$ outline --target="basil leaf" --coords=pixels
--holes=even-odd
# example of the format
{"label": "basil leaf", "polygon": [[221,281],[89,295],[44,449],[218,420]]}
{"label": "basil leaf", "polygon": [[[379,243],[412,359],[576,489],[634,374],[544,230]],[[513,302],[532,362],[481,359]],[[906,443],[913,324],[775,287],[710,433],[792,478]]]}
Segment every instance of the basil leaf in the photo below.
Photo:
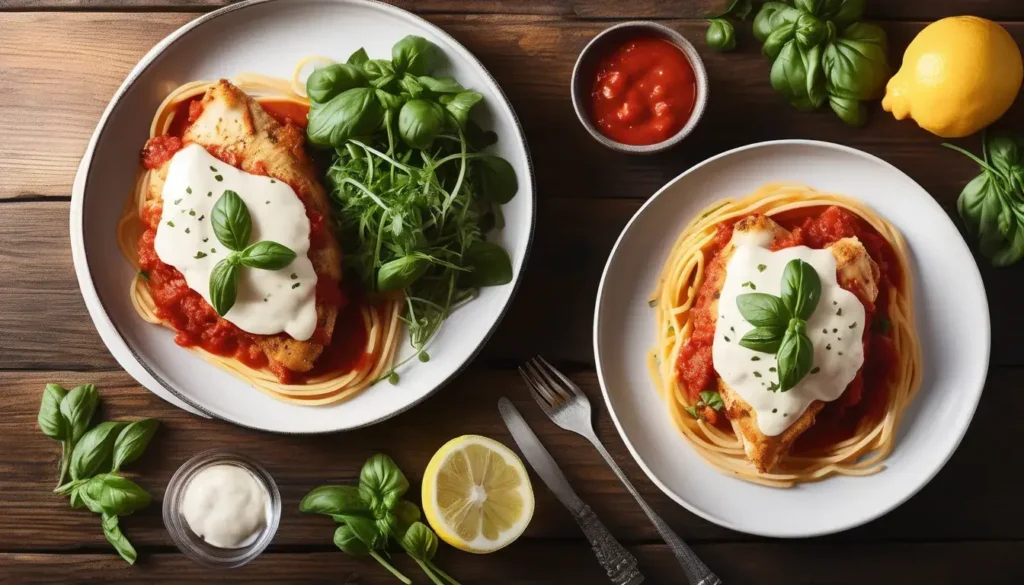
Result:
{"label": "basil leaf", "polygon": [[356,51],[348,58],[346,62],[353,65],[361,65],[369,61],[368,55],[364,48],[361,48]]}
{"label": "basil leaf", "polygon": [[395,78],[396,71],[391,61],[380,59],[371,59],[362,64],[363,70],[367,78],[374,87],[382,87]]}
{"label": "basil leaf", "polygon": [[279,270],[289,265],[296,257],[296,253],[284,245],[271,241],[261,241],[246,248],[240,253],[239,261],[241,265],[253,268],[267,270]]}
{"label": "basil leaf", "polygon": [[422,37],[414,35],[409,35],[397,42],[392,49],[392,62],[398,71],[415,75],[427,75],[440,66],[443,59],[443,55],[440,49],[433,43]]}
{"label": "basil leaf", "polygon": [[777,352],[781,344],[786,331],[785,327],[757,327],[746,334],[738,341],[739,345],[746,348],[754,351],[773,354]]}
{"label": "basil leaf", "polygon": [[771,33],[785,23],[795,23],[802,13],[801,11],[783,2],[768,1],[764,3],[753,21],[753,33],[756,39],[764,44]]}
{"label": "basil leaf", "polygon": [[449,76],[436,78],[429,76],[420,76],[416,78],[422,87],[431,92],[440,94],[447,93],[459,93],[466,90],[454,78]]}
{"label": "basil leaf", "polygon": [[361,499],[358,488],[352,486],[344,486],[326,485],[317,487],[306,495],[300,503],[299,510],[305,513],[312,513],[330,515],[349,515],[365,513],[369,511],[367,504]]}
{"label": "basil leaf", "polygon": [[377,290],[382,292],[387,291],[404,289],[420,278],[426,272],[430,265],[430,261],[425,258],[418,256],[409,255],[388,262],[381,266],[377,275]]}
{"label": "basil leaf", "polygon": [[108,541],[123,559],[130,564],[134,564],[137,558],[137,552],[125,536],[120,530],[118,516],[116,515],[102,514],[102,526],[104,534]]}
{"label": "basil leaf", "polygon": [[68,427],[60,411],[60,404],[67,394],[66,390],[59,385],[50,383],[45,386],[37,419],[41,431],[50,438],[61,441],[67,439]]}
{"label": "basil leaf", "polygon": [[415,99],[407,102],[401,107],[398,120],[399,134],[403,140],[409,147],[421,150],[427,150],[432,146],[437,136],[443,131],[445,118],[444,110],[438,103],[423,99]]}
{"label": "basil leaf", "polygon": [[82,487],[77,487],[70,492],[70,501],[69,503],[72,509],[85,509],[86,505],[82,499],[81,493]]}
{"label": "basil leaf", "polygon": [[837,96],[829,95],[829,105],[841,120],[850,125],[855,126],[860,126],[867,122],[867,109],[863,102],[855,99],[843,98]]}
{"label": "basil leaf", "polygon": [[511,164],[503,158],[495,156],[483,156],[475,159],[473,167],[479,174],[481,185],[481,198],[487,201],[505,204],[511,201],[518,191],[518,183],[515,171]]}
{"label": "basil leaf", "polygon": [[341,525],[335,531],[333,539],[334,544],[342,551],[353,556],[368,556],[370,553],[370,547],[356,536],[350,525]]}
{"label": "basil leaf", "polygon": [[400,545],[413,559],[423,562],[431,559],[435,556],[438,544],[438,540],[433,531],[421,522],[414,522],[405,532],[399,540]]}
{"label": "basil leaf", "polygon": [[699,420],[701,419],[701,415],[697,410],[695,405],[694,405],[684,407],[684,410],[688,413],[695,419]]}
{"label": "basil leaf", "polygon": [[374,92],[376,97],[385,111],[388,112],[393,112],[401,109],[406,100],[403,96],[393,94],[381,89],[375,89]]}
{"label": "basil leaf", "polygon": [[802,322],[798,322],[795,326],[789,328],[778,350],[777,354],[779,381],[779,390],[784,393],[792,388],[809,373],[813,364],[813,350],[811,342],[807,336]]}
{"label": "basil leaf", "polygon": [[124,465],[136,461],[144,452],[159,426],[159,420],[148,418],[128,424],[117,437],[114,444],[113,464],[112,469],[116,472]]}
{"label": "basil leaf", "polygon": [[781,299],[773,295],[762,293],[750,293],[736,296],[737,307],[742,317],[756,327],[786,327],[790,319],[790,312]]}
{"label": "basil leaf", "polygon": [[336,96],[327,103],[311,109],[308,119],[307,136],[311,143],[322,146],[344,147],[348,139],[371,134],[380,126],[384,119],[385,112],[372,87],[350,89]]}
{"label": "basil leaf", "polygon": [[472,243],[463,256],[463,263],[472,270],[459,276],[459,283],[474,287],[497,286],[509,283],[513,277],[513,270],[510,257],[503,247],[498,244],[481,240]]}
{"label": "basil leaf", "polygon": [[808,320],[816,308],[821,296],[821,286],[820,279],[814,267],[808,263],[798,259],[794,259],[787,264],[784,270],[782,280],[782,301],[793,317],[804,320]]}
{"label": "basil leaf", "polygon": [[231,190],[225,190],[222,195],[214,205],[211,216],[212,225],[217,238],[224,246],[233,251],[243,250],[247,246],[251,233],[251,218],[246,204],[237,193]]}
{"label": "basil leaf", "polygon": [[414,75],[405,74],[398,80],[398,86],[403,93],[414,99],[419,98],[424,93],[425,88]]}
{"label": "basil leaf", "polygon": [[395,535],[403,535],[413,523],[418,522],[421,518],[421,513],[418,507],[410,501],[405,500],[401,500],[393,510],[394,522],[392,527]]}
{"label": "basil leaf", "polygon": [[727,20],[720,18],[711,19],[705,36],[708,47],[719,52],[725,52],[733,50],[736,46],[735,30],[733,24]]}
{"label": "basil leaf", "polygon": [[123,516],[127,516],[148,505],[153,498],[142,488],[132,481],[119,475],[107,473],[95,476],[79,490],[83,501],[88,509],[96,513]]}
{"label": "basil leaf", "polygon": [[360,491],[366,488],[369,492],[378,497],[385,507],[389,509],[395,506],[408,489],[410,484],[395,462],[388,456],[384,454],[376,454],[366,461],[360,473]]}
{"label": "basil leaf", "polygon": [[102,422],[82,436],[71,454],[70,473],[73,480],[82,479],[91,477],[101,472],[109,471],[112,466],[114,444],[118,436],[127,423],[121,422]]}
{"label": "basil leaf", "polygon": [[315,70],[308,78],[306,84],[306,91],[309,98],[312,103],[320,104],[328,102],[336,96],[343,92],[356,87],[365,87],[368,82],[361,68],[352,64],[335,63]]}
{"label": "basil leaf", "polygon": [[475,91],[469,90],[454,94],[446,94],[441,96],[440,101],[452,115],[461,128],[465,128],[469,119],[470,110],[483,99],[482,95]]}
{"label": "basil leaf", "polygon": [[226,315],[233,306],[236,300],[239,277],[239,267],[227,259],[223,259],[215,265],[210,277],[210,293],[211,304],[220,316]]}
{"label": "basil leaf", "polygon": [[99,401],[98,392],[93,384],[84,384],[69,391],[60,404],[60,411],[67,425],[66,438],[71,441],[72,446],[81,438],[88,428]]}
{"label": "basil leaf", "polygon": [[375,550],[381,548],[386,544],[387,536],[381,533],[374,519],[368,516],[362,515],[340,515],[355,537],[367,546],[369,550]]}
{"label": "basil leaf", "polygon": [[718,412],[724,406],[724,402],[721,396],[718,392],[710,391],[703,391],[699,394],[701,402],[705,403],[704,405],[712,408]]}

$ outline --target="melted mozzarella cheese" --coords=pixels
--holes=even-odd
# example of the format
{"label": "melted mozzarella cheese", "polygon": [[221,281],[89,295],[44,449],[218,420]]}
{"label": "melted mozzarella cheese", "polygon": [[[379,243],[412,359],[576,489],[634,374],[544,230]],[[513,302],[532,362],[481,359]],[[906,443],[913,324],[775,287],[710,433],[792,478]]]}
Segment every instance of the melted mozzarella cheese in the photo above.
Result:
{"label": "melted mozzarella cheese", "polygon": [[[830,402],[841,396],[864,362],[862,339],[865,323],[864,307],[854,294],[840,287],[837,282],[835,258],[830,250],[815,250],[802,245],[773,252],[761,246],[767,242],[755,240],[739,242],[726,267],[726,278],[718,304],[718,317],[712,351],[714,368],[723,381],[755,410],[759,429],[767,436],[779,435],[798,419],[813,400]],[[779,381],[776,356],[744,348],[737,342],[754,327],[740,315],[737,305],[738,295],[756,292],[780,296],[783,271],[792,259],[801,259],[814,267],[821,281],[821,299],[807,323],[807,335],[813,344],[813,364],[811,372],[786,392],[768,390]]]}
{"label": "melted mozzarella cheese", "polygon": [[170,162],[167,178],[162,191],[163,209],[155,240],[155,249],[159,259],[182,272],[188,285],[210,303],[210,276],[214,266],[231,252],[216,239],[211,220],[213,206],[227,189],[236,192],[247,206],[252,222],[250,244],[262,241],[274,241],[293,250],[297,258],[289,265],[277,271],[241,267],[235,305],[223,317],[248,333],[268,335],[284,332],[297,340],[307,340],[312,336],[317,322],[315,295],[317,276],[308,257],[310,225],[304,206],[290,186],[273,178],[247,173],[224,163],[211,155],[201,146],[192,144],[177,152]]}

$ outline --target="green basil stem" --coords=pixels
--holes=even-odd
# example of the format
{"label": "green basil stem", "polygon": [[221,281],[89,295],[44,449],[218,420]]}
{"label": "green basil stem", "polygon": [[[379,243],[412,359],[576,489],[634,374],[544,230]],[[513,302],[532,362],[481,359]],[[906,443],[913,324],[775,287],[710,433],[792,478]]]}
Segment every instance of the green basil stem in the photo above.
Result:
{"label": "green basil stem", "polygon": [[62,452],[60,464],[59,479],[57,484],[58,488],[62,485],[69,469],[71,456],[73,448],[71,444],[71,440],[65,440],[61,441],[62,448]]}
{"label": "green basil stem", "polygon": [[411,585],[412,581],[394,567],[378,553],[374,550],[370,550],[369,554],[397,578],[406,585]]}
{"label": "green basil stem", "polygon": [[[364,149],[369,154],[371,153],[384,160],[393,166],[398,168],[408,174],[411,174],[412,169],[409,167],[397,161],[391,156],[380,151],[356,139],[349,139],[350,142]],[[370,158],[368,155],[368,167],[370,167]],[[372,182],[372,173],[368,181]],[[389,151],[394,149],[389,147]]]}
{"label": "green basil stem", "polygon": [[435,585],[448,585],[441,580],[438,576],[433,573],[426,563],[418,559],[414,558],[415,562],[416,562]]}
{"label": "green basil stem", "polygon": [[[460,153],[461,163],[458,177],[454,187],[442,206],[442,216],[446,215],[449,208],[456,195],[460,192],[465,175],[467,164],[467,146],[465,138],[461,129],[456,122],[460,142]],[[455,119],[449,112],[448,115]]]}
{"label": "green basil stem", "polygon": [[975,162],[984,169],[996,176],[1001,178],[1001,173],[984,160],[980,159],[972,153],[958,146],[945,142],[940,145],[958,152],[966,156]]}
{"label": "green basil stem", "polygon": [[458,581],[439,568],[434,564],[432,560],[428,559],[424,562],[434,571],[453,585],[461,585]]}

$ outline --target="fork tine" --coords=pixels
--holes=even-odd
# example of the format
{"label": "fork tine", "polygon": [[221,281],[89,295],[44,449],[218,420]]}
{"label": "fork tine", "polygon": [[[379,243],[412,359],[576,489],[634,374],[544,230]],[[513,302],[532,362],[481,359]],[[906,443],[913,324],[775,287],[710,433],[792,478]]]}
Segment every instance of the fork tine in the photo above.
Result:
{"label": "fork tine", "polygon": [[543,395],[531,373],[526,370],[522,367],[517,368],[530,391],[531,395],[545,413],[550,417],[553,409],[547,396]]}
{"label": "fork tine", "polygon": [[558,409],[564,404],[568,397],[559,392],[557,387],[550,384],[544,377],[537,365],[527,360],[524,366],[527,372],[534,382],[534,384],[551,406],[552,410]]}
{"label": "fork tine", "polygon": [[545,360],[542,356],[538,355],[535,359],[545,367],[545,370],[558,377],[565,386],[568,387],[579,399],[587,400],[586,396],[576,384],[570,379]]}

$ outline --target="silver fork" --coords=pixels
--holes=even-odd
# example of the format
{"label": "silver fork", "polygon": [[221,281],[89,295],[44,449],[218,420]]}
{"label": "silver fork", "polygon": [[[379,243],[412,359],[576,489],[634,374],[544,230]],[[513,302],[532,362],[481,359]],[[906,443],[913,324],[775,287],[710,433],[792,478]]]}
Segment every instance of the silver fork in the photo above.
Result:
{"label": "silver fork", "polygon": [[639,504],[680,563],[690,585],[722,585],[721,581],[648,505],[630,482],[600,441],[593,429],[590,403],[587,397],[571,380],[548,363],[544,358],[538,356],[525,363],[519,370],[534,398],[551,420],[563,429],[577,433],[590,441]]}

